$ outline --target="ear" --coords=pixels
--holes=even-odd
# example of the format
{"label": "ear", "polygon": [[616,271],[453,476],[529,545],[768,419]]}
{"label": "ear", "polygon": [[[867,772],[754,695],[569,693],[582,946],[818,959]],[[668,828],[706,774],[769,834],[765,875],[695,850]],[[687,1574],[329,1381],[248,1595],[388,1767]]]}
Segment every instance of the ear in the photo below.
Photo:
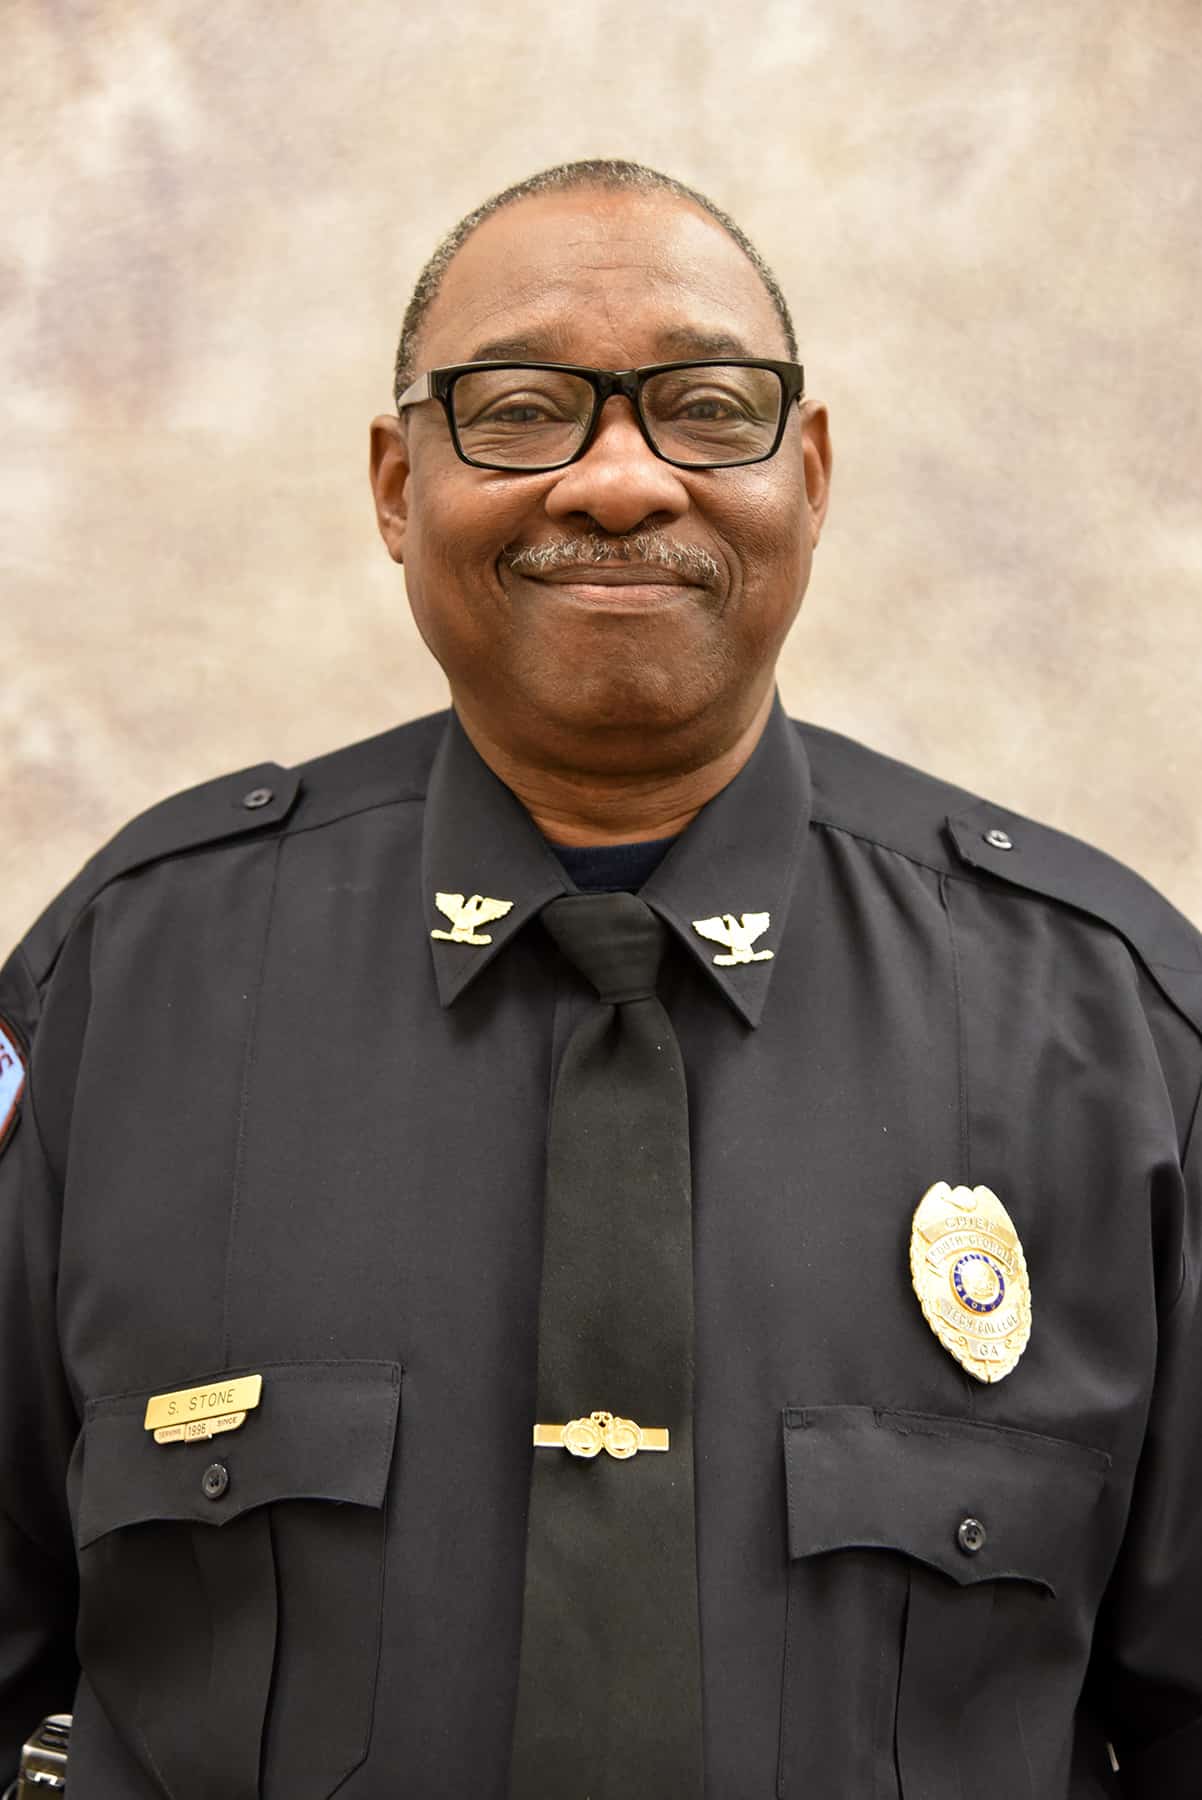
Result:
{"label": "ear", "polygon": [[824,406],[806,400],[802,414],[803,458],[807,506],[812,546],[817,547],[828,507],[832,460],[828,415]]}
{"label": "ear", "polygon": [[385,414],[374,419],[371,428],[370,474],[379,531],[393,560],[402,564],[407,521],[407,488],[410,466],[405,423],[395,415]]}

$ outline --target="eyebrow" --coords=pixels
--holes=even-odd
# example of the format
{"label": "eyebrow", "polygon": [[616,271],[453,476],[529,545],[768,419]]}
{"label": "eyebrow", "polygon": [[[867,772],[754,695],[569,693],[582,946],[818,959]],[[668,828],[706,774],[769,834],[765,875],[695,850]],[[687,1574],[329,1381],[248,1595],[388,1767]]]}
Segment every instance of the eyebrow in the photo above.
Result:
{"label": "eyebrow", "polygon": [[686,326],[671,328],[660,334],[659,343],[676,349],[683,355],[748,357],[756,354],[737,336],[723,332],[707,332]]}
{"label": "eyebrow", "polygon": [[[740,337],[724,332],[709,332],[686,326],[670,328],[659,334],[658,341],[663,350],[680,356],[713,357],[748,357],[755,354]],[[563,360],[557,352],[558,338],[552,335],[540,335],[535,337],[500,338],[477,344],[465,360],[470,362]]]}
{"label": "eyebrow", "polygon": [[477,345],[465,360],[473,362],[480,361],[527,361],[554,360],[555,339],[550,337],[532,338],[513,337],[493,340]]}

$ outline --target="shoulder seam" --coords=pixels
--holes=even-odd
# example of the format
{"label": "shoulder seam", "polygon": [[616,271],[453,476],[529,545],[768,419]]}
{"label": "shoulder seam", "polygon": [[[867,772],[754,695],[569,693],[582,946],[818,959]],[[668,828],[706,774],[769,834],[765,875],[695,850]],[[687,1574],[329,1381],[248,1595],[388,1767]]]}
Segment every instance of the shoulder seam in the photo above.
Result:
{"label": "shoulder seam", "polygon": [[40,1018],[42,1007],[42,987],[36,978],[25,949],[25,945],[23,941],[15,945],[15,954],[19,959],[28,982],[31,993],[36,997],[38,1014]]}
{"label": "shoulder seam", "polygon": [[399,795],[351,807],[310,823],[283,821],[280,837],[299,835],[322,829],[346,819],[394,806],[423,804],[428,796],[423,792]]}
{"label": "shoulder seam", "polygon": [[967,881],[974,885],[985,886],[986,883],[976,880],[974,876],[961,869],[933,863],[911,851],[830,819],[812,815],[811,824],[849,836],[856,840],[899,856],[915,865],[937,875]]}
{"label": "shoulder seam", "polygon": [[[947,865],[936,864],[908,849],[814,813],[810,824],[842,834],[898,856],[937,875],[942,875],[996,892],[1022,896],[1060,907],[1067,907],[1094,921],[1127,942],[1122,930],[1103,914],[1093,912],[1089,907],[1021,883],[1007,881],[985,870],[986,879],[980,879],[971,867],[953,865],[950,858]],[[1171,963],[1139,953],[1140,960],[1149,968],[1187,975],[1198,975],[1198,966]]]}
{"label": "shoulder seam", "polygon": [[425,799],[424,793],[402,795],[350,808],[309,824],[292,822],[287,818],[280,820],[274,830],[256,839],[240,838],[201,839],[193,844],[185,844],[124,869],[117,869],[98,887],[87,896],[68,920],[59,936],[54,953],[40,981],[36,979],[22,943],[16,946],[32,986],[38,997],[40,1010],[43,990],[52,977],[62,951],[71,934],[90,907],[119,882],[136,877],[145,870],[169,865],[188,857],[219,852],[235,846],[247,847],[250,843],[279,845],[284,838],[326,828],[343,820],[396,805],[421,804]]}
{"label": "shoulder seam", "polygon": [[1198,981],[1199,967],[1183,966],[1148,956],[1120,922],[1084,902],[1035,886],[1012,882],[986,868],[979,873],[974,863],[955,865],[949,855],[948,866],[941,865],[913,852],[818,815],[812,815],[810,823],[899,857],[911,865],[933,874],[938,880],[953,879],[989,893],[1036,902],[1070,914],[1121,943],[1134,964],[1145,969],[1165,999],[1190,1024],[1195,1033],[1202,1037],[1202,1014],[1176,991],[1173,978],[1180,977],[1189,982]]}
{"label": "shoulder seam", "polygon": [[[1191,1153],[1195,1132],[1202,1132],[1202,1084],[1200,1084],[1193,1111],[1182,1138],[1178,1153],[1183,1174]],[[1183,1246],[1181,1254],[1181,1269],[1178,1287],[1166,1309],[1166,1323],[1175,1311],[1187,1289],[1190,1271],[1189,1251]],[[1188,1194],[1185,1201],[1188,1206]]]}

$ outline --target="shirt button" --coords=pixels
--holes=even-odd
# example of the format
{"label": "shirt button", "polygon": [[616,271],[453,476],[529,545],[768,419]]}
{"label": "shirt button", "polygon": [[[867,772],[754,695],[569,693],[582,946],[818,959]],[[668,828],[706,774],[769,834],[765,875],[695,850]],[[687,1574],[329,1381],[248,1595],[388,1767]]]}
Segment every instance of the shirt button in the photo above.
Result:
{"label": "shirt button", "polygon": [[984,1547],[987,1537],[985,1528],[980,1521],[972,1517],[965,1517],[957,1528],[956,1539],[960,1550],[968,1555],[975,1555]]}
{"label": "shirt button", "polygon": [[273,798],[273,791],[265,787],[251,789],[242,799],[242,806],[249,810],[256,810],[270,803]]}
{"label": "shirt button", "polygon": [[984,834],[984,841],[992,848],[1008,852],[1014,848],[1013,840],[1004,830],[993,828]]}
{"label": "shirt button", "polygon": [[230,1479],[228,1470],[223,1463],[212,1463],[204,1472],[201,1484],[203,1495],[211,1501],[219,1500],[227,1491]]}

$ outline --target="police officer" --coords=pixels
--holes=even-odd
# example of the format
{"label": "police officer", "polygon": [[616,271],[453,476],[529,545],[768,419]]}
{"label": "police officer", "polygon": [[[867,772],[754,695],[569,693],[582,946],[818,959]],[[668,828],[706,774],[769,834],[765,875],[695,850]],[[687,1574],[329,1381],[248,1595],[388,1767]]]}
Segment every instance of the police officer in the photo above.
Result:
{"label": "police officer", "polygon": [[785,300],[743,234],[704,199],[632,164],[552,170],[473,215],[432,260],[410,305],[398,360],[398,410],[372,427],[378,522],[454,708],[292,770],[266,764],[166,801],[103,849],[14,952],[0,983],[3,1717],[9,1763],[42,1714],[73,1712],[68,1791],[80,1800],[650,1796],[1186,1800],[1202,1787],[1202,1311],[1202,940],[1138,878],[1086,847],[781,713],[773,667],[805,590],[828,499],[827,415],[806,393]]}

